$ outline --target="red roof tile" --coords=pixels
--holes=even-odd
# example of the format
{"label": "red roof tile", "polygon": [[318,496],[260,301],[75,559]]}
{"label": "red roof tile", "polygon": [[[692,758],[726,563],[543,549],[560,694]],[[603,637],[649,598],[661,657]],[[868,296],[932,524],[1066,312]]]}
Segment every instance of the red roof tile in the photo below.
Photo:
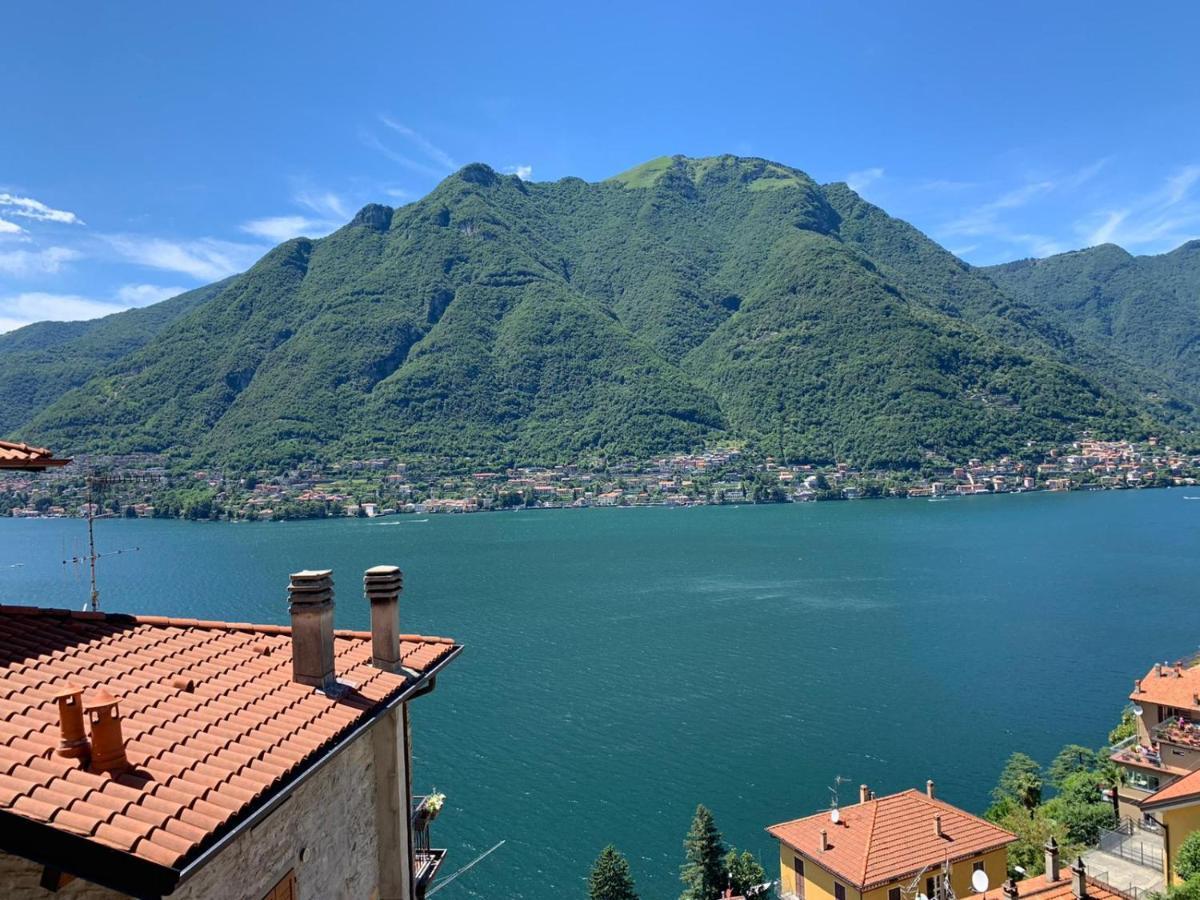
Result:
{"label": "red roof tile", "polygon": [[[862,891],[878,886],[948,860],[953,861],[1005,846],[1015,840],[1015,835],[965,811],[915,790],[908,791],[840,808],[838,825],[833,824],[828,811],[792,821],[771,826],[766,830],[781,841]],[[935,833],[935,815],[941,815],[942,837]],[[821,850],[821,830],[827,831],[828,849]]]}
{"label": "red roof tile", "polygon": [[1130,694],[1130,700],[1138,703],[1147,702],[1184,709],[1195,709],[1200,708],[1197,698],[1200,694],[1200,665],[1180,666],[1164,665],[1154,665],[1140,681],[1140,689]]}
{"label": "red roof tile", "polygon": [[[1200,802],[1200,769],[1174,781],[1142,801],[1142,807],[1148,811],[1170,806]],[[4,765],[0,763],[0,770]]]}
{"label": "red roof tile", "polygon": [[0,470],[5,468],[38,471],[43,470],[48,467],[64,466],[70,463],[71,459],[54,458],[52,452],[45,448],[33,447],[25,444],[0,440]]}
{"label": "red roof tile", "polygon": [[[1060,879],[1055,882],[1047,882],[1046,875],[1032,876],[1017,882],[1018,896],[1019,900],[1074,900],[1070,868],[1064,864],[1060,870]],[[1086,875],[1087,893],[1088,900],[1132,900],[1131,895],[1110,886],[1103,882]],[[989,889],[986,893],[974,895],[972,900],[1006,900],[1002,885]]]}
{"label": "red roof tile", "polygon": [[[373,668],[370,633],[338,631],[334,639],[338,680],[354,688],[338,699],[292,681],[290,628],[88,613],[0,605],[0,809],[164,866],[179,868],[358,725],[416,683],[413,679]],[[56,755],[60,732],[55,694],[68,684],[84,688],[84,703],[104,691],[118,697],[127,757],[133,770],[117,776],[91,773],[79,760]],[[458,649],[450,638],[401,636],[402,664],[419,674],[426,673]],[[195,683],[190,692],[173,684],[180,676]]]}

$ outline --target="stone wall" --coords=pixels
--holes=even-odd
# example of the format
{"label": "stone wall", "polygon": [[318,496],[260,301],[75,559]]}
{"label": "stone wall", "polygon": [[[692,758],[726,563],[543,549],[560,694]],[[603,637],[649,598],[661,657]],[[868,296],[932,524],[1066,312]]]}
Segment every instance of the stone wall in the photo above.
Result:
{"label": "stone wall", "polygon": [[[213,860],[169,896],[183,900],[207,900],[211,898],[261,900],[291,868],[295,871],[297,900],[366,900],[375,894],[379,874],[376,817],[375,768],[371,737],[365,733],[298,789],[253,830],[242,834]],[[108,900],[125,896],[78,879],[54,894],[39,887],[42,867],[22,858],[0,853],[0,897],[47,900]],[[375,727],[389,727],[393,716],[386,716]]]}

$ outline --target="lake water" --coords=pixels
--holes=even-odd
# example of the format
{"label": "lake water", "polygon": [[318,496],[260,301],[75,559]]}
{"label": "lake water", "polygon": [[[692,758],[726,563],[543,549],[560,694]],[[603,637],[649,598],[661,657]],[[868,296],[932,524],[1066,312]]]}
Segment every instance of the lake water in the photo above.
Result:
{"label": "lake water", "polygon": [[[1044,763],[1066,742],[1101,745],[1132,685],[1152,662],[1190,654],[1200,641],[1200,501],[1200,489],[1155,491],[745,507],[579,510],[239,525],[117,520],[97,523],[99,550],[142,549],[100,561],[104,610],[285,623],[287,573],[304,568],[334,568],[337,627],[369,628],[360,575],[370,565],[395,562],[406,571],[401,629],[454,636],[467,646],[431,695],[414,702],[415,789],[438,788],[449,796],[433,837],[452,852],[443,872],[452,872],[500,840],[506,845],[440,893],[440,899],[582,897],[590,862],[611,841],[629,856],[643,899],[677,897],[681,844],[697,802],[710,806],[728,842],[758,852],[770,872],[778,868],[763,826],[826,807],[835,775],[845,776],[842,800],[854,800],[861,781],[884,793],[936,780],[942,798],[981,811],[1005,756],[1020,748]],[[0,519],[0,601],[81,607],[87,582],[60,560],[85,548],[83,522]]]}

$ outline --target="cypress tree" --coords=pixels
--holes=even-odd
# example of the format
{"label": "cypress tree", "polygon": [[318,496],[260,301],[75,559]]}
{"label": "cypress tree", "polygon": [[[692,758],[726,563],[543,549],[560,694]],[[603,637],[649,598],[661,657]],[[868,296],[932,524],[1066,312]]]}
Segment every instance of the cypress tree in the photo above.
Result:
{"label": "cypress tree", "polygon": [[638,900],[627,861],[611,844],[603,849],[593,865],[588,881],[588,900]]}
{"label": "cypress tree", "polygon": [[699,805],[684,844],[686,861],[681,870],[681,880],[686,886],[679,900],[713,900],[719,896],[724,887],[724,871],[723,860],[725,849],[711,812],[703,805]]}

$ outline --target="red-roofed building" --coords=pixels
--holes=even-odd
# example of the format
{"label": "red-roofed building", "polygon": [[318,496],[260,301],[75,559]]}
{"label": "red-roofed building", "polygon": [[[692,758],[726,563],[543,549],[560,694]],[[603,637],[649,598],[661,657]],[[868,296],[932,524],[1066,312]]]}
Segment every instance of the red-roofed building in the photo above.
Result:
{"label": "red-roofed building", "polygon": [[0,470],[42,471],[47,468],[64,466],[69,464],[71,459],[55,458],[50,450],[44,448],[34,447],[21,443],[0,440]]}
{"label": "red-roofed building", "polygon": [[780,894],[789,900],[909,900],[919,892],[931,898],[946,898],[948,884],[958,898],[969,895],[973,871],[983,869],[992,884],[1000,884],[1007,872],[1007,845],[1016,839],[1013,834],[934,797],[932,780],[924,793],[912,790],[877,799],[862,785],[858,804],[771,826],[766,830],[780,841]]}
{"label": "red-roofed building", "polygon": [[441,803],[413,801],[408,703],[434,689],[438,674],[462,649],[448,638],[398,634],[399,568],[378,566],[364,577],[372,624],[371,632],[334,631],[331,572],[297,572],[289,584],[292,627],[0,606],[0,895],[7,897],[84,896],[298,898],[366,896],[420,900],[445,853],[429,846],[429,826]]}

